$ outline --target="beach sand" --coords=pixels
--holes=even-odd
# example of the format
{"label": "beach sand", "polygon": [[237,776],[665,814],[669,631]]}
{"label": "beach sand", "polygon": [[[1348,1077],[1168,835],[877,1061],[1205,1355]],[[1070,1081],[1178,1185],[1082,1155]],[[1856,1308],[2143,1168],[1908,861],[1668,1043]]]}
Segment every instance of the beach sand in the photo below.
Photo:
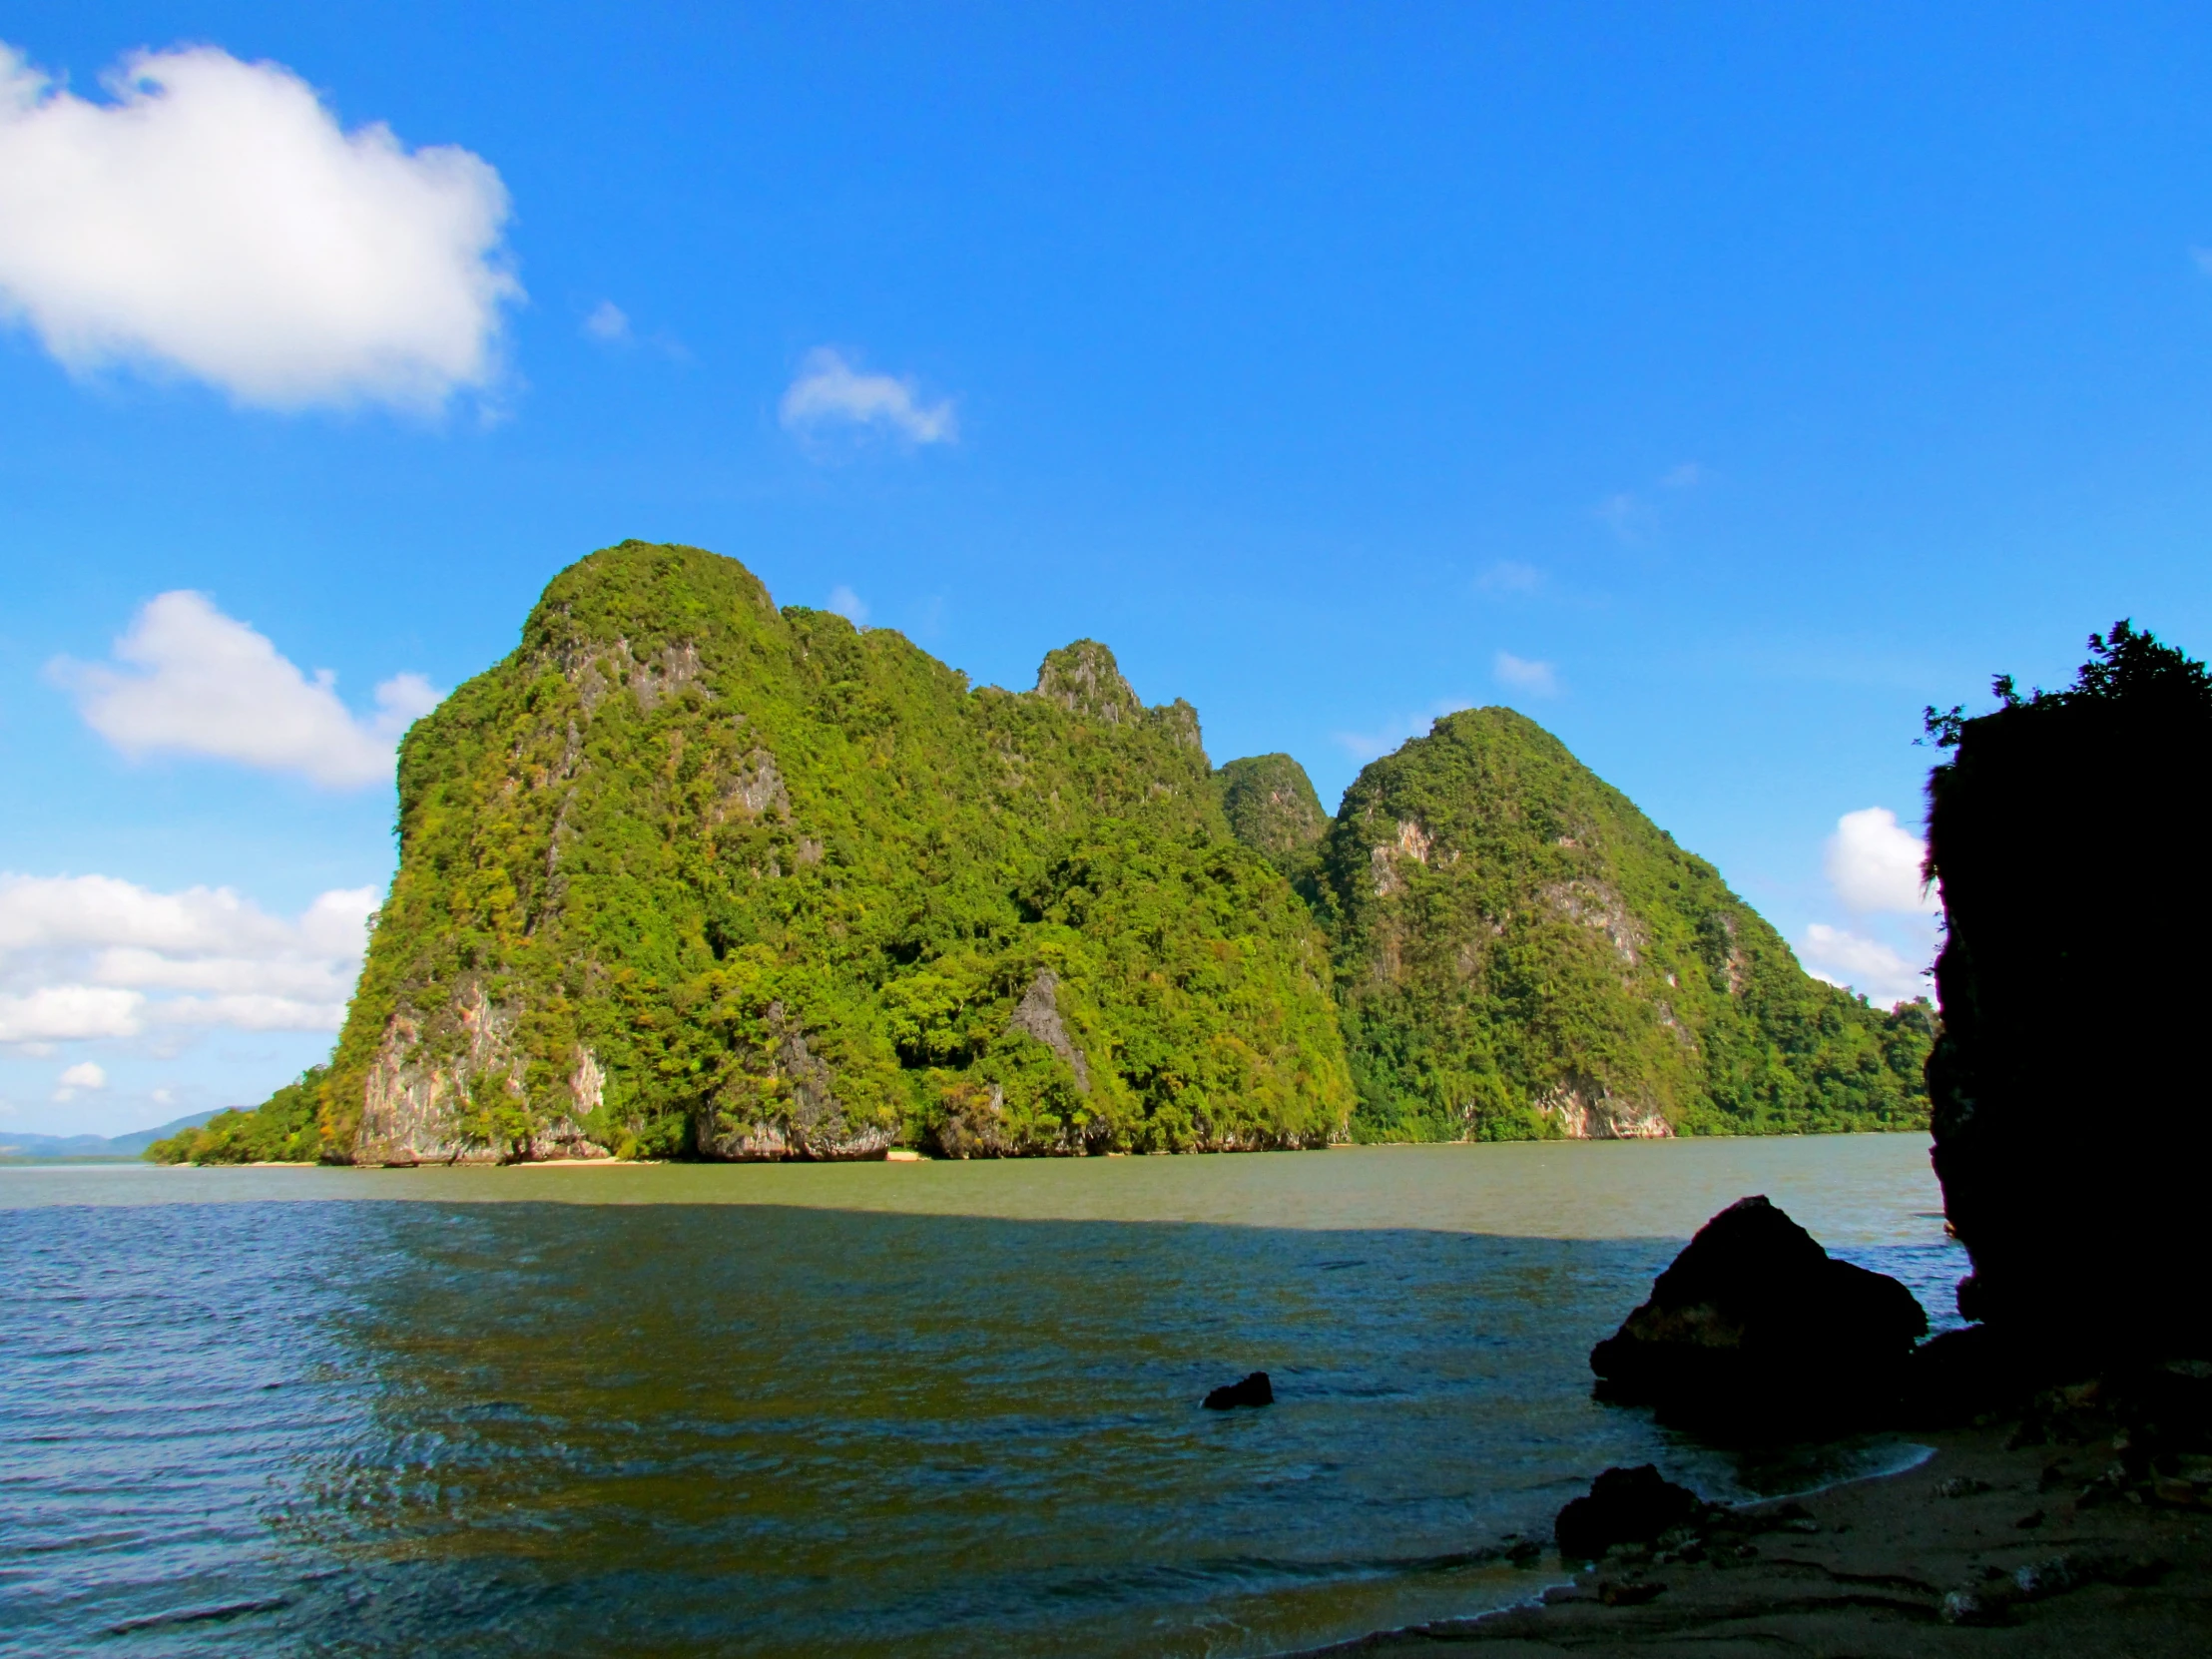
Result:
{"label": "beach sand", "polygon": [[1405,1655],[1471,1646],[1498,1659],[1561,1654],[1664,1653],[1698,1659],[1799,1655],[1886,1659],[1890,1656],[2014,1655],[2078,1659],[2201,1659],[2212,1654],[2212,1509],[2162,1504],[2153,1490],[2079,1495],[2114,1461],[2110,1442],[2007,1448],[2012,1423],[1919,1434],[1934,1458],[1902,1474],[1839,1486],[1803,1499],[1738,1508],[1709,1530],[1703,1559],[1693,1562],[1616,1551],[1535,1606],[1376,1635],[1314,1651],[1318,1655]]}

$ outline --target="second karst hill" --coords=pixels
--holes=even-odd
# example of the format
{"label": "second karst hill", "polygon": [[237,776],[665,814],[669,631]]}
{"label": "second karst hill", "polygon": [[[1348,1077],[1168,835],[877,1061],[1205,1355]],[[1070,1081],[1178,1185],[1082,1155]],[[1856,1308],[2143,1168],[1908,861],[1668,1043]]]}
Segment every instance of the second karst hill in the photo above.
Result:
{"label": "second karst hill", "polygon": [[458,690],[406,736],[399,766],[400,864],[332,1062],[316,1090],[322,1155],[365,1163],[576,1156],[856,1157],[904,1145],[956,1156],[1318,1146],[1340,1139],[1765,1131],[1923,1123],[1918,1071],[1931,1032],[1923,1007],[1886,1015],[1803,974],[1779,937],[1720,881],[1532,724],[1502,709],[1459,714],[1363,774],[1333,822],[1288,756],[1209,766],[1191,707],[1141,705],[1104,647],[1086,640],[1048,655],[1032,692],[977,688],[894,633],[775,603],[744,566],[694,548],[627,543],[586,557],[549,585],[512,656]]}

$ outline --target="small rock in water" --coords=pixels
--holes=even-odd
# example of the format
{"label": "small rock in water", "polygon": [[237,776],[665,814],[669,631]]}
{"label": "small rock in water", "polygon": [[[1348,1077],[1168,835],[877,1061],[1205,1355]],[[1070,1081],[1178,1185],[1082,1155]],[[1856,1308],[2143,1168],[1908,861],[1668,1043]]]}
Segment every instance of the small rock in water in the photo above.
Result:
{"label": "small rock in water", "polygon": [[1601,1581],[1598,1586],[1598,1597],[1602,1604],[1609,1607],[1635,1606],[1651,1601],[1664,1592],[1666,1587],[1663,1582],[1644,1580]]}
{"label": "small rock in water", "polygon": [[1705,1506],[1692,1490],[1665,1480],[1653,1464],[1608,1468],[1596,1477],[1589,1494],[1571,1501],[1561,1509],[1554,1526],[1562,1557],[1572,1561],[1593,1560],[1617,1544],[1647,1544],[1702,1513]]}
{"label": "small rock in water", "polygon": [[1264,1372],[1255,1372],[1236,1382],[1216,1387],[1208,1393],[1203,1402],[1204,1408],[1220,1410],[1248,1406],[1265,1406],[1275,1402],[1269,1376]]}

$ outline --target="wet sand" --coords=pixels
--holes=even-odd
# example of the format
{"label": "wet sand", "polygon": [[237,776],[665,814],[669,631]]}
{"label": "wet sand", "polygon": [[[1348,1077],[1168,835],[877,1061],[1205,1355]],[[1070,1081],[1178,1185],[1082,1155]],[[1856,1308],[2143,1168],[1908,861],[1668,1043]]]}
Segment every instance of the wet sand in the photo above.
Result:
{"label": "wet sand", "polygon": [[[1311,1651],[1315,1655],[1407,1655],[1469,1646],[1497,1658],[1658,1652],[1698,1659],[1785,1655],[1889,1659],[1893,1656],[2016,1655],[2076,1659],[2198,1659],[2212,1652],[2212,1510],[2161,1504],[2153,1494],[2078,1497],[2113,1459],[2109,1445],[2006,1447],[2011,1423],[1919,1435],[1936,1455],[1909,1472],[1832,1488],[1804,1499],[1739,1508],[1740,1534],[1724,1524],[1696,1563],[1619,1550],[1546,1595],[1545,1602],[1470,1620],[1441,1621]],[[2017,1574],[2040,1566],[2023,1594]]]}

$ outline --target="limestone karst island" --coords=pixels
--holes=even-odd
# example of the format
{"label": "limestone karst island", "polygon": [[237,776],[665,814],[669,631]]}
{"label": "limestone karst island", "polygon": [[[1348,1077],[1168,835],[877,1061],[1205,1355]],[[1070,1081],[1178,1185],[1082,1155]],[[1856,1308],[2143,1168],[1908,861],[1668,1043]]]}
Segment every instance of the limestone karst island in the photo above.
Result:
{"label": "limestone karst island", "polygon": [[81,0],[0,15],[0,1659],[2212,1659],[2212,10],[2199,6],[1401,0],[1389,5],[855,3],[337,5]]}
{"label": "limestone karst island", "polygon": [[1030,691],[977,687],[894,632],[776,602],[742,563],[695,548],[627,543],[588,555],[549,584],[510,656],[461,688],[409,732],[399,756],[399,862],[331,1063],[268,1103],[162,1143],[157,1157],[213,1162],[283,1158],[387,1164],[615,1158],[854,1159],[905,1147],[954,1158],[1321,1147],[1331,1143],[1767,1134],[1925,1126],[1932,1011],[1924,1001],[1885,1011],[1807,974],[1767,921],[1533,721],[1502,707],[1456,713],[1363,772],[1332,821],[1288,755],[1209,762],[1196,709],[1142,703],[1103,644],[1081,640],[1047,656]]}

